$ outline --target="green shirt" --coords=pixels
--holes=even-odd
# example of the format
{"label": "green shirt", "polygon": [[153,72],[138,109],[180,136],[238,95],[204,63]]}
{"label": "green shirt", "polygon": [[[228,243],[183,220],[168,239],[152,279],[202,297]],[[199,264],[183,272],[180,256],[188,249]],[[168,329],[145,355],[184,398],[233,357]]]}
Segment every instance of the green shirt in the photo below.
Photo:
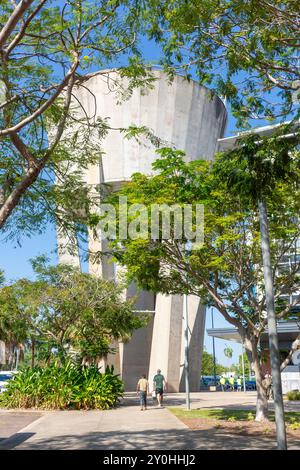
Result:
{"label": "green shirt", "polygon": [[162,374],[158,374],[156,375],[155,375],[153,380],[155,384],[155,387],[159,389],[163,389],[164,376]]}

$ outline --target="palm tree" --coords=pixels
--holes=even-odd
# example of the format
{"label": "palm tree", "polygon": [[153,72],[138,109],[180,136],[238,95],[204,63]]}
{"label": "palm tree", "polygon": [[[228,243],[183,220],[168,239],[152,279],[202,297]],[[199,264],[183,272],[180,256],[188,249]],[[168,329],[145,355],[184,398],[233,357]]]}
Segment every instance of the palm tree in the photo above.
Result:
{"label": "palm tree", "polygon": [[230,366],[229,362],[233,355],[233,349],[230,347],[228,347],[227,344],[224,350],[224,354],[228,359],[228,366]]}

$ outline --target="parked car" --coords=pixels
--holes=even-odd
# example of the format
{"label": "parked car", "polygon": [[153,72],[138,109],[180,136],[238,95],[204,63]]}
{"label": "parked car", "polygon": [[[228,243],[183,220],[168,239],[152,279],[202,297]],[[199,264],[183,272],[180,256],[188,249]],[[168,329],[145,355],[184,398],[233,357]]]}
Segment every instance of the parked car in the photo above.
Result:
{"label": "parked car", "polygon": [[17,372],[18,371],[0,371],[0,393],[6,390],[6,388],[8,381],[12,379],[13,377]]}
{"label": "parked car", "polygon": [[246,390],[256,390],[256,381],[254,380],[246,380],[245,382],[246,388]]}
{"label": "parked car", "polygon": [[211,386],[217,386],[219,385],[220,377],[221,376],[217,375],[216,378],[213,376],[202,376],[201,379],[200,384],[201,388],[207,388]]}

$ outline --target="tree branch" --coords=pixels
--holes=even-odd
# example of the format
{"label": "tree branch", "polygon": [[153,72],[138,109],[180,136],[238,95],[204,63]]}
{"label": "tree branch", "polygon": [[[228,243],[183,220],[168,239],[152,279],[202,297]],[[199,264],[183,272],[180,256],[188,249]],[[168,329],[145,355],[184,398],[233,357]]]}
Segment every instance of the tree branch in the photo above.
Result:
{"label": "tree branch", "polygon": [[49,99],[45,101],[43,105],[41,106],[34,112],[29,116],[14,126],[0,131],[0,137],[8,135],[15,133],[34,120],[38,117],[50,107],[66,86],[71,78],[72,78],[76,70],[79,65],[79,60],[77,56],[73,64],[69,71],[66,75],[62,81],[57,87],[54,93]]}
{"label": "tree branch", "polygon": [[24,14],[29,8],[33,2],[35,0],[21,0],[12,13],[6,24],[5,24],[0,33],[0,50],[3,50],[3,47],[6,41],[17,24]]}
{"label": "tree branch", "polygon": [[24,36],[26,32],[27,27],[28,27],[35,16],[36,16],[43,6],[48,0],[42,0],[38,6],[36,8],[28,17],[24,23],[20,31],[19,32],[4,51],[4,55],[7,57],[10,53],[17,45]]}

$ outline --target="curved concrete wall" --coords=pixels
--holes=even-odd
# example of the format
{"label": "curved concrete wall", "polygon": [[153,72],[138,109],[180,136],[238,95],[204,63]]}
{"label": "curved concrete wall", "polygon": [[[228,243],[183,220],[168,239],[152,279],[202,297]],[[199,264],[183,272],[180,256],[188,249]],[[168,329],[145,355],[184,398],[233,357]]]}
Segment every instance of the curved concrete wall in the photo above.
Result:
{"label": "curved concrete wall", "polygon": [[[88,115],[103,119],[108,118],[109,125],[114,128],[125,128],[131,125],[148,127],[154,135],[163,141],[163,146],[173,146],[186,152],[186,157],[188,161],[200,158],[212,159],[218,147],[218,138],[222,137],[226,125],[227,115],[223,102],[206,88],[199,86],[194,80],[189,82],[177,75],[172,83],[168,83],[167,77],[160,71],[153,72],[156,78],[152,89],[143,90],[135,89],[129,99],[120,103],[117,83],[118,75],[114,72],[108,71],[103,75],[95,76],[86,83],[84,88],[77,93],[77,98]],[[127,390],[135,390],[137,380],[142,373],[149,373],[150,382],[159,367],[168,379],[169,391],[180,391],[183,385],[183,339],[182,314],[183,304],[181,296],[168,296],[139,293],[136,310],[147,309],[155,312],[147,328],[136,331],[129,343],[120,345],[119,354],[109,357],[109,360],[121,374]],[[125,139],[123,134],[115,130],[110,130],[102,142],[103,155],[101,164],[91,167],[86,174],[87,181],[91,184],[111,183],[115,188],[123,181],[129,180],[133,172],[152,173],[151,163],[157,158],[154,147],[146,139],[141,143],[133,139]],[[199,386],[205,319],[205,310],[199,299],[192,296],[189,299],[189,310],[191,337],[190,342],[190,378],[191,390],[197,390]],[[101,265],[90,264],[90,272],[108,278],[114,277],[118,270],[103,260]],[[92,251],[101,250],[106,244],[99,239],[94,239],[90,233],[89,246]],[[137,293],[132,285],[124,295],[130,296]]]}
{"label": "curved concrete wall", "polygon": [[[116,84],[117,76],[115,72],[109,72],[105,75],[96,76],[89,80],[77,96],[88,115],[103,118],[108,117],[108,124],[114,128],[126,128],[133,124],[139,126],[147,126],[156,136],[169,145],[185,151],[189,160],[200,158],[212,159],[217,148],[217,139],[222,136],[226,125],[227,113],[224,105],[220,98],[204,87],[199,86],[194,80],[189,82],[180,76],[176,76],[172,83],[168,83],[166,75],[159,71],[154,72],[156,80],[153,85],[153,89],[135,89],[129,99],[120,103],[120,95]],[[150,173],[152,163],[157,157],[151,144],[145,140],[144,145],[137,142],[133,139],[125,139],[119,131],[111,130],[103,140],[102,147],[104,152],[103,159],[103,178],[105,182],[121,181],[128,180],[134,172]],[[126,87],[126,81],[122,80],[124,87]]]}

